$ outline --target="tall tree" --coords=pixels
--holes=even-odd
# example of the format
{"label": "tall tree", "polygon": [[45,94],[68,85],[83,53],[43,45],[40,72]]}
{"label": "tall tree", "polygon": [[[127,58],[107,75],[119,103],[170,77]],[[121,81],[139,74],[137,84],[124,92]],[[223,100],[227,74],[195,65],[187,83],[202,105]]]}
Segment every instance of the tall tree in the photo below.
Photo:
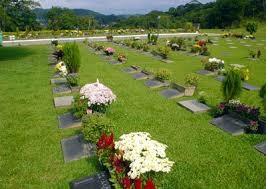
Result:
{"label": "tall tree", "polygon": [[26,28],[33,29],[38,29],[39,24],[36,20],[36,16],[33,12],[32,10],[41,5],[37,2],[32,0],[1,0],[0,3],[0,19],[1,21],[0,26],[3,31],[15,31],[17,27],[21,30],[25,30]]}

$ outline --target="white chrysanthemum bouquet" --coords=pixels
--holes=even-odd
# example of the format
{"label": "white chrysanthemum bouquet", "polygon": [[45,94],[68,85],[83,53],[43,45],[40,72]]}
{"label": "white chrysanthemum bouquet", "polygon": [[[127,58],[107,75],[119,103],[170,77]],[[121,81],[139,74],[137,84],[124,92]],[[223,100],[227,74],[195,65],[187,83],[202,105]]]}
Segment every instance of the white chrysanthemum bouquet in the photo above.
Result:
{"label": "white chrysanthemum bouquet", "polygon": [[110,172],[111,176],[111,182],[113,182],[115,186],[120,186],[123,188],[130,188],[134,185],[138,188],[149,188],[155,189],[156,185],[152,177],[154,173],[162,172],[169,173],[174,163],[167,158],[165,151],[167,146],[154,140],[152,140],[150,134],[145,132],[135,132],[133,133],[125,134],[120,137],[119,141],[114,142],[114,138],[113,134],[108,135],[103,133],[101,137],[97,143],[97,153],[102,163],[107,167]]}

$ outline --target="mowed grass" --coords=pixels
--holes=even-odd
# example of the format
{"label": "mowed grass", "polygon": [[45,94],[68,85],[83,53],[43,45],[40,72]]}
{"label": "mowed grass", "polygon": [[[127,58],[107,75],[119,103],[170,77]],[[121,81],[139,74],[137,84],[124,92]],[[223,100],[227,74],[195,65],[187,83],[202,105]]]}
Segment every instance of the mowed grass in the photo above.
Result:
{"label": "mowed grass", "polygon": [[[157,177],[158,182],[164,189],[191,188],[265,188],[265,157],[254,149],[253,145],[264,140],[266,136],[258,135],[245,135],[238,137],[234,137],[209,124],[212,117],[208,114],[199,114],[195,115],[178,106],[175,100],[167,100],[160,96],[158,90],[151,90],[144,86],[144,81],[134,81],[130,75],[120,71],[123,67],[134,64],[149,69],[167,68],[173,71],[172,81],[183,83],[185,75],[196,71],[202,68],[199,57],[192,57],[177,53],[172,53],[171,58],[175,62],[171,64],[165,64],[159,61],[132,51],[116,47],[120,51],[125,53],[129,59],[126,65],[113,66],[90,52],[85,45],[81,43],[80,47],[82,58],[82,64],[80,74],[81,84],[95,82],[97,78],[103,83],[111,88],[117,96],[117,102],[112,105],[106,115],[115,122],[114,132],[117,138],[123,133],[142,131],[149,132],[153,138],[168,145],[167,153],[169,158],[175,162],[171,172]],[[54,110],[53,105],[53,98],[49,81],[52,73],[48,65],[49,46],[33,46],[32,47],[4,48],[10,52],[25,51],[29,52],[11,60],[7,58],[0,60],[1,102],[0,118],[1,138],[0,164],[1,180],[0,188],[68,188],[68,184],[71,180],[96,173],[99,169],[97,158],[85,159],[65,164],[62,156],[60,144],[61,139],[78,133],[80,129],[59,131],[56,115],[68,110],[66,109]],[[247,53],[247,49],[227,49],[222,39],[223,46],[211,48],[212,54],[223,59],[228,63],[253,64],[252,75],[250,83],[260,86],[265,82],[265,60],[250,62],[246,59],[240,59]],[[201,77],[199,91],[204,90],[209,96],[208,102],[212,107],[222,100],[219,82],[215,81],[213,77]],[[241,101],[251,104],[261,106],[261,100],[256,92],[243,91]],[[231,57],[220,56],[221,51],[225,49],[231,52]],[[114,46],[107,42],[106,46]]]}

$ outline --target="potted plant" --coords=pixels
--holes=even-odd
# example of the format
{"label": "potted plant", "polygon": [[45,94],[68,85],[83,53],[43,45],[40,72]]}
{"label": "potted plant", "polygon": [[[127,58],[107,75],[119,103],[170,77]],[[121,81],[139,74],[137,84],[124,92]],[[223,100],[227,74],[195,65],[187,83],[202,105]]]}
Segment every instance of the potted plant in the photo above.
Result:
{"label": "potted plant", "polygon": [[199,78],[197,75],[193,74],[187,74],[185,78],[185,96],[193,96],[196,88],[198,84]]}
{"label": "potted plant", "polygon": [[112,42],[113,40],[113,36],[111,35],[107,35],[106,37],[107,41]]}

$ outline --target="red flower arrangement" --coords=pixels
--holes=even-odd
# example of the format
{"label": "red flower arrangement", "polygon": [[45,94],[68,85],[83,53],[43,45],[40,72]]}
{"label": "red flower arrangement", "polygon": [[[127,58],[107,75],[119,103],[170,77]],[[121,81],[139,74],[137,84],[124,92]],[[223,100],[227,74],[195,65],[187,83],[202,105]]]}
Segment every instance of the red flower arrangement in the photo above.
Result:
{"label": "red flower arrangement", "polygon": [[113,149],[114,147],[114,138],[113,133],[110,135],[106,135],[104,132],[101,137],[97,143],[97,148],[100,149]]}
{"label": "red flower arrangement", "polygon": [[205,46],[206,46],[206,41],[204,40],[199,40],[197,43],[200,47]]}

